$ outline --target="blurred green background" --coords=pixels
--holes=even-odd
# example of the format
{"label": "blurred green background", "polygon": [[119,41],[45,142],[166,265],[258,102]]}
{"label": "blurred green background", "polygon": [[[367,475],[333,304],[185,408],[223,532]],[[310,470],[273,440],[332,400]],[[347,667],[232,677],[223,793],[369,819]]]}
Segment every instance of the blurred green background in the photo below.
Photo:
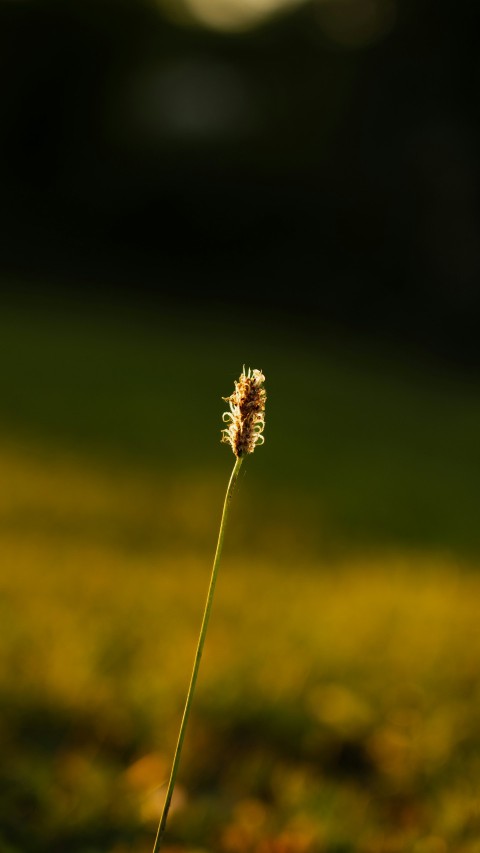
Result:
{"label": "blurred green background", "polygon": [[0,626],[0,853],[147,853],[153,846],[194,654],[232,455],[220,442],[221,414],[243,365],[264,370],[268,395],[265,446],[246,461],[235,495],[215,602],[166,838],[168,853],[480,853],[480,604],[478,486],[480,471],[478,126],[476,120],[478,62],[470,5],[453,17],[451,3],[350,0],[186,0],[178,1],[0,0],[0,226]]}

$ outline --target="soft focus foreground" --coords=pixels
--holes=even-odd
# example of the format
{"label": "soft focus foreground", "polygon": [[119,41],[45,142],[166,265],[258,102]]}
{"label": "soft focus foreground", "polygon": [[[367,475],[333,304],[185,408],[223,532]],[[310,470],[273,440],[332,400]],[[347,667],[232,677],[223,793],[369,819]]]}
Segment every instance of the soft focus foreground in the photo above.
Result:
{"label": "soft focus foreground", "polygon": [[[279,572],[275,564],[253,558],[229,559],[220,585],[170,829],[173,850],[258,851],[406,851],[477,850],[480,819],[477,786],[480,756],[478,671],[480,667],[479,599],[480,578],[445,561],[388,557],[330,566],[297,563],[292,555],[290,567]],[[75,517],[92,513],[92,496],[114,520],[119,498],[113,486],[66,465],[63,473],[72,484],[70,507],[56,505],[58,480],[48,467],[29,461],[29,484],[25,482],[25,458],[11,452],[1,467],[16,484],[10,507],[18,522],[3,532],[2,621],[2,833],[4,850],[148,850],[160,807],[195,643],[208,569],[192,555],[152,546],[145,554],[73,527]],[[133,503],[151,498],[132,487]]]}
{"label": "soft focus foreground", "polygon": [[[255,457],[240,488],[220,580],[168,833],[170,853],[401,853],[477,853],[480,830],[479,775],[480,576],[475,571],[476,557],[449,557],[440,531],[437,545],[414,549],[394,539],[395,522],[389,522],[390,545],[365,545],[351,539],[347,548],[329,546],[329,558],[315,537],[313,513],[319,499],[308,481],[317,464],[312,454],[312,470],[305,465],[303,489],[286,462],[282,495],[269,498],[268,474]],[[141,376],[128,356],[133,379],[123,376],[125,400],[113,413],[120,425],[109,452],[98,458],[106,415],[99,403],[83,421],[62,408],[82,403],[116,387],[119,351],[104,341],[104,357],[90,374],[98,343],[93,332],[75,361],[75,330],[69,327],[56,337],[50,331],[35,359],[28,356],[33,334],[4,336],[17,382],[15,439],[6,424],[0,457],[3,484],[0,501],[2,549],[1,608],[0,849],[9,853],[69,851],[150,852],[163,798],[197,636],[230,456],[219,444],[221,397],[229,389],[201,376],[202,395],[218,392],[218,410],[207,415],[215,433],[205,457],[218,453],[219,463],[205,474],[202,463],[203,423],[184,451],[172,442],[172,455],[199,455],[190,472],[148,461],[149,429]],[[426,430],[429,409],[441,411],[438,395],[408,408],[409,393],[392,379],[390,406],[398,395],[407,421],[414,409]],[[128,412],[133,423],[137,406],[137,434],[147,443],[142,462],[128,454]],[[470,434],[466,427],[464,443],[439,472],[451,488]],[[364,491],[354,482],[336,522],[348,530],[348,506],[368,494],[368,474]],[[248,505],[257,477],[264,508],[254,516]],[[266,442],[289,425],[268,414]],[[353,438],[345,444],[354,472],[362,469]],[[159,443],[175,431],[176,408],[159,434]],[[36,377],[27,395],[18,377],[28,367]],[[432,479],[436,470],[435,444],[444,441],[430,434]],[[429,514],[442,513],[441,497],[432,493]],[[301,407],[292,413],[303,436],[306,415]],[[174,391],[186,397],[186,415],[192,417],[187,386]],[[364,379],[364,400],[379,386]],[[152,397],[170,393],[167,385],[150,389]],[[179,374],[185,367],[193,351],[179,358]],[[400,517],[398,529],[419,530]],[[318,449],[314,433],[303,452]],[[401,480],[390,465],[393,492]],[[145,364],[157,364],[146,344]],[[476,410],[472,403],[469,429],[474,430]],[[178,430],[185,430],[184,413],[178,412]],[[383,482],[372,462],[372,482]],[[451,426],[453,415],[445,405],[445,422]],[[321,412],[308,410],[310,426]],[[357,428],[359,448],[369,446]],[[463,552],[473,543],[464,535]],[[450,535],[463,533],[454,523]],[[276,456],[267,464],[282,467]],[[325,466],[325,484],[333,477]]]}

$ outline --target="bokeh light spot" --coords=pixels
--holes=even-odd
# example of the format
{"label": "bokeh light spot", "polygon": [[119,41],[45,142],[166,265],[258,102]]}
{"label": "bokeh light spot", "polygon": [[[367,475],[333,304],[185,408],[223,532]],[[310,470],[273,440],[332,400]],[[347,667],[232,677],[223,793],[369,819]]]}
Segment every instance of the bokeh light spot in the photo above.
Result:
{"label": "bokeh light spot", "polygon": [[[207,27],[221,31],[242,31],[247,30],[261,23],[273,14],[302,4],[305,0],[184,0],[183,7],[188,14],[192,16],[194,20]],[[179,18],[178,9],[175,17]]]}

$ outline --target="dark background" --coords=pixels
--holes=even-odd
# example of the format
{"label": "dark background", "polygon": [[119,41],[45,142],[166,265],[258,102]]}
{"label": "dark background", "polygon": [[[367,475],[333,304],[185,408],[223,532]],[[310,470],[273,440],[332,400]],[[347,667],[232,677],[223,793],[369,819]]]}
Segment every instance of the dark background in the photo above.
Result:
{"label": "dark background", "polygon": [[345,0],[305,2],[241,31],[208,29],[186,13],[174,16],[153,0],[25,0],[0,2],[0,278],[8,291],[21,284],[85,293],[94,289],[163,305],[165,301],[257,307],[309,321],[309,335],[336,330],[413,344],[471,367],[480,364],[478,332],[480,251],[478,194],[479,133],[478,118],[479,67],[474,3]]}

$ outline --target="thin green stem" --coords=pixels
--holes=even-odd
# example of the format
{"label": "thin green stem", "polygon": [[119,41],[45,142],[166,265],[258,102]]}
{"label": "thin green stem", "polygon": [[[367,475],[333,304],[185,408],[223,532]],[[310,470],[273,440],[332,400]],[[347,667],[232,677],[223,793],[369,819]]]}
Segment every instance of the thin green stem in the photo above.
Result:
{"label": "thin green stem", "polygon": [[244,458],[237,458],[229,481],[225,497],[218,539],[207,597],[192,673],[180,728],[164,805],[153,850],[153,853],[158,853],[161,847],[174,788],[186,729],[201,660],[212,605],[224,538],[230,503],[237,478]]}

